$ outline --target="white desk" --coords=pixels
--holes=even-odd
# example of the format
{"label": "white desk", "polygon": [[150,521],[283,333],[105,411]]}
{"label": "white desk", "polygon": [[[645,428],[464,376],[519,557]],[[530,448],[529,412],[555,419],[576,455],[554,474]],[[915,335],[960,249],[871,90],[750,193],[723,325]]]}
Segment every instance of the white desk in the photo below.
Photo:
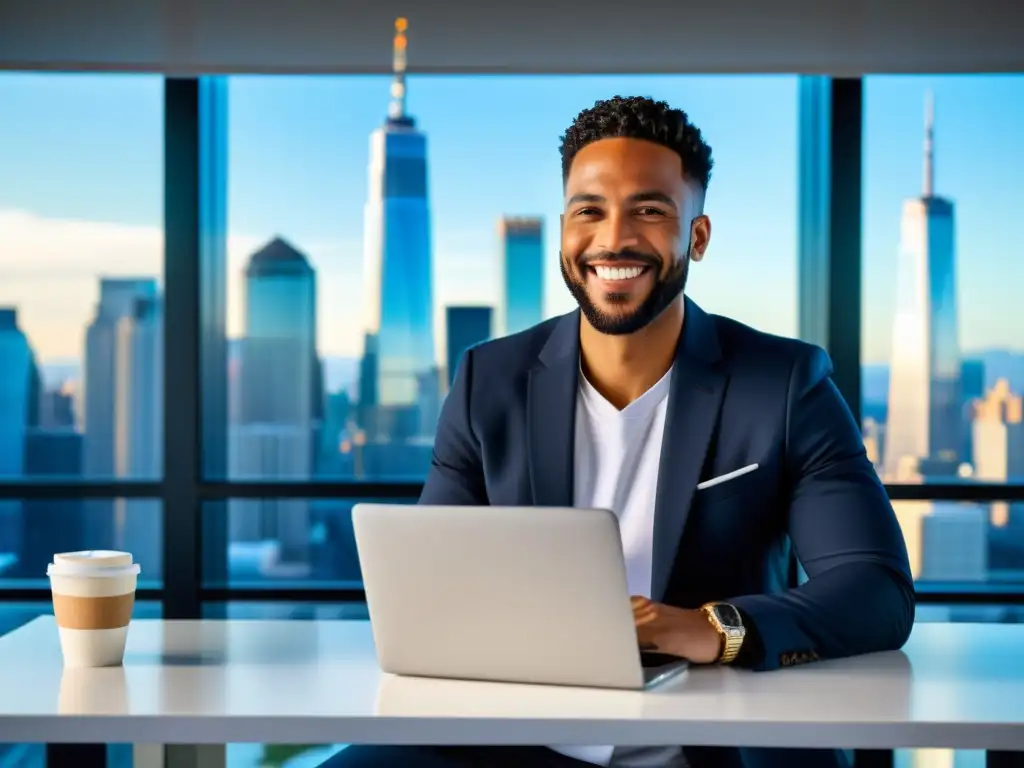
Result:
{"label": "white desk", "polygon": [[270,743],[659,744],[871,748],[928,747],[1024,751],[1024,625],[918,624],[905,651],[815,663],[764,674],[725,668],[698,668],[662,690],[646,693],[401,678],[383,675],[376,664],[369,624],[363,621],[136,621],[132,628],[124,668],[63,671],[54,618],[44,616],[0,639],[0,742],[31,742],[178,744]]}

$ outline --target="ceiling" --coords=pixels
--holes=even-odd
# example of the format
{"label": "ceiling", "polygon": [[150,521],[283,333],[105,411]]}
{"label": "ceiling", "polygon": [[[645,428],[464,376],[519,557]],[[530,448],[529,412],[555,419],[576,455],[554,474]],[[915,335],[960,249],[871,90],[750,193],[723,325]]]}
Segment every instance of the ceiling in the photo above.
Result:
{"label": "ceiling", "polygon": [[503,0],[381,0],[374,2],[337,0],[0,0],[0,69],[136,71],[186,75],[201,73],[385,72],[390,68],[393,20],[401,14],[409,19],[409,68],[411,72],[498,73],[609,73],[664,72],[711,73],[792,72],[854,76],[868,73],[1024,71],[1024,3],[1017,0],[929,1],[919,0],[743,0],[624,2],[546,0],[541,11],[528,10],[526,2],[510,3]]}

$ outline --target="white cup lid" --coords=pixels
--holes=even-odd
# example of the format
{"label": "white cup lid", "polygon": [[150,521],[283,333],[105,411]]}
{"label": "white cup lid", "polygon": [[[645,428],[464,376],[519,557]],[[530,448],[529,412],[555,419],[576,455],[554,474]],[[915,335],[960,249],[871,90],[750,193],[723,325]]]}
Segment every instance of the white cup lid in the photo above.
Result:
{"label": "white cup lid", "polygon": [[125,552],[106,550],[87,550],[74,552],[54,554],[54,564],[61,565],[71,565],[88,568],[101,568],[122,567],[131,565],[133,561],[132,554]]}
{"label": "white cup lid", "polygon": [[49,564],[47,571],[48,576],[53,574],[107,577],[128,574],[139,574],[141,570],[140,565],[132,563],[132,554],[125,552],[102,550],[89,550],[85,551],[55,554],[53,563]]}

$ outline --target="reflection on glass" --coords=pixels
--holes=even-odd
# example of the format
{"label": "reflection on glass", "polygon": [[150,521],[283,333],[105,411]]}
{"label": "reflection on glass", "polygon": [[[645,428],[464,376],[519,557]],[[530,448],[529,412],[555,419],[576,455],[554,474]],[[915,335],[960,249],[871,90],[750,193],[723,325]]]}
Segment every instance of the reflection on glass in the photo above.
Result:
{"label": "reflection on glass", "polygon": [[0,602],[5,587],[48,588],[46,570],[54,553],[93,549],[113,549],[131,552],[134,560],[141,565],[139,588],[157,588],[163,583],[162,514],[161,501],[148,499],[73,499],[50,499],[0,500]]}

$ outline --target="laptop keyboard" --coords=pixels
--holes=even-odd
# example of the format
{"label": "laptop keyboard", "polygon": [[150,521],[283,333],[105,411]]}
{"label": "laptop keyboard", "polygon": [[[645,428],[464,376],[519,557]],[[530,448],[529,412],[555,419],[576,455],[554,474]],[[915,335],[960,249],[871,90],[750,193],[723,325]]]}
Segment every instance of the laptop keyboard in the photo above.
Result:
{"label": "laptop keyboard", "polygon": [[684,660],[683,658],[669,654],[647,651],[641,651],[640,656],[641,660],[641,664],[644,669],[651,668],[661,667],[677,663]]}
{"label": "laptop keyboard", "polygon": [[641,651],[640,656],[645,682],[650,682],[667,671],[676,668],[681,664],[686,664],[686,660],[680,657],[668,654],[648,651]]}

